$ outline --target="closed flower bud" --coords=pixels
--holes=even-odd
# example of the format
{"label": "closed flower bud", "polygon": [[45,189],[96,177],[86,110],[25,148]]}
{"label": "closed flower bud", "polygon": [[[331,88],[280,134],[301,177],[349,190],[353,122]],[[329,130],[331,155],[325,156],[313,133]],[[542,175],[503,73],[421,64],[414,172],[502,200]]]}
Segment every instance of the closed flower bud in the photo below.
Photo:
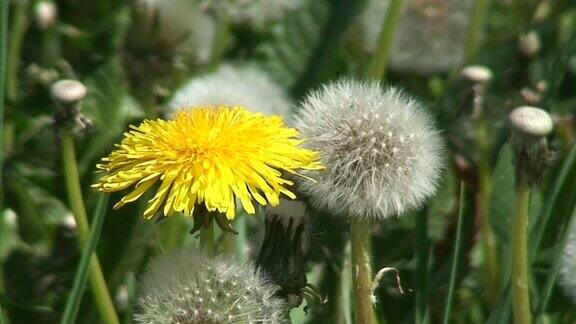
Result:
{"label": "closed flower bud", "polygon": [[266,280],[264,276],[249,263],[243,263],[227,256],[219,256],[214,259],[208,258],[197,252],[184,250],[160,257],[152,263],[143,278],[142,295],[139,300],[140,311],[135,316],[136,323],[252,323],[256,322],[277,323],[284,323],[287,310],[286,303],[275,296],[277,287]]}
{"label": "closed flower bud", "polygon": [[59,103],[63,105],[72,105],[77,103],[81,101],[86,96],[87,90],[85,86],[81,82],[74,80],[65,79],[56,82],[52,85],[51,91],[53,98]]}
{"label": "closed flower bud", "polygon": [[301,291],[306,286],[307,282],[305,266],[305,262],[303,254],[303,240],[305,228],[305,205],[301,202],[282,199],[278,206],[266,208],[265,227],[265,235],[258,258],[257,264],[271,277],[273,281],[281,287],[280,295],[287,300],[291,307],[298,307],[302,301]]}
{"label": "closed flower bud", "polygon": [[532,31],[520,36],[519,42],[519,46],[521,51],[524,56],[529,57],[533,57],[538,54],[541,48],[541,43],[539,35],[536,31]]}
{"label": "closed flower bud", "polygon": [[419,206],[435,192],[442,167],[443,142],[431,118],[421,103],[394,87],[382,89],[379,83],[342,80],[327,85],[307,96],[299,110],[296,126],[308,141],[304,144],[321,152],[321,161],[326,169],[321,172],[306,172],[314,181],[298,181],[299,190],[317,207],[327,209],[337,215],[342,215],[357,220],[381,220]]}
{"label": "closed flower bud", "polygon": [[484,66],[478,65],[471,65],[473,66],[468,66],[461,70],[461,74],[464,78],[474,83],[481,84],[487,83],[491,81],[493,76],[492,71],[488,68]]}
{"label": "closed flower bud", "polygon": [[39,1],[34,8],[34,14],[35,20],[37,25],[40,30],[45,30],[54,26],[55,26],[57,20],[58,12],[56,5],[50,1]]}
{"label": "closed flower bud", "polygon": [[549,114],[545,111],[541,109],[533,107],[523,106],[513,110],[509,116],[509,122],[512,133],[512,142],[516,151],[516,158],[517,168],[528,176],[531,182],[537,181],[540,177],[549,159],[549,153],[546,140],[546,136],[553,130],[553,122]]}

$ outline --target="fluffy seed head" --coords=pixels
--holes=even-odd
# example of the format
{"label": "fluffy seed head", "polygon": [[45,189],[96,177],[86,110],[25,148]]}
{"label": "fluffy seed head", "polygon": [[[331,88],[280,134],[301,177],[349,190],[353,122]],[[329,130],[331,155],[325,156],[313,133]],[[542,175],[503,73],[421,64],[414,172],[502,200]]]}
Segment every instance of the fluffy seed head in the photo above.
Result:
{"label": "fluffy seed head", "polygon": [[568,296],[575,305],[576,303],[576,223],[572,223],[574,224],[569,229],[568,238],[566,244],[564,248],[559,271],[559,278],[560,284],[566,296]]}
{"label": "fluffy seed head", "polygon": [[181,251],[176,253],[160,257],[152,263],[143,278],[142,296],[139,300],[140,311],[135,317],[136,323],[284,323],[287,306],[284,301],[276,297],[277,286],[273,285],[250,263],[242,263],[227,256],[221,256],[211,259],[191,251]]}
{"label": "fluffy seed head", "polygon": [[223,65],[213,73],[192,79],[176,92],[169,106],[174,111],[183,107],[204,106],[239,105],[267,115],[278,115],[289,116],[291,103],[285,92],[277,85],[262,71],[254,67],[247,66],[237,67],[230,65]]}
{"label": "fluffy seed head", "polygon": [[144,42],[149,42],[160,48],[171,48],[177,53],[191,60],[195,63],[202,64],[207,62],[210,58],[216,33],[216,28],[214,20],[212,17],[202,12],[200,6],[196,1],[178,0],[135,0],[136,12],[140,26],[136,36],[142,36]]}
{"label": "fluffy seed head", "polygon": [[509,121],[511,126],[514,131],[531,136],[540,137],[548,135],[553,130],[553,122],[549,114],[545,111],[536,107],[523,106],[513,110],[509,117]]}
{"label": "fluffy seed head", "polygon": [[307,146],[321,152],[321,160],[326,169],[316,174],[309,173],[317,182],[299,181],[299,189],[303,194],[307,194],[317,207],[328,209],[332,212],[357,219],[380,220],[418,206],[435,191],[442,166],[443,143],[430,117],[421,104],[394,87],[382,89],[379,83],[342,80],[328,85],[308,95],[300,108],[295,126],[308,138]]}
{"label": "fluffy seed head", "polygon": [[[447,71],[460,63],[465,42],[471,9],[473,4],[473,0],[409,0],[404,4],[402,14],[396,28],[391,50],[390,67],[395,70],[428,74]],[[359,47],[364,52],[370,54],[375,52],[375,47],[386,16],[390,1],[369,0],[367,5],[348,34],[348,41],[354,47]]]}
{"label": "fluffy seed head", "polygon": [[479,65],[466,66],[461,72],[461,75],[468,80],[475,83],[485,83],[490,82],[493,76],[492,72],[489,68]]}
{"label": "fluffy seed head", "polygon": [[81,100],[86,96],[87,90],[85,86],[81,82],[74,80],[65,79],[55,82],[51,89],[51,93],[55,100],[62,104],[72,104],[77,102]]}

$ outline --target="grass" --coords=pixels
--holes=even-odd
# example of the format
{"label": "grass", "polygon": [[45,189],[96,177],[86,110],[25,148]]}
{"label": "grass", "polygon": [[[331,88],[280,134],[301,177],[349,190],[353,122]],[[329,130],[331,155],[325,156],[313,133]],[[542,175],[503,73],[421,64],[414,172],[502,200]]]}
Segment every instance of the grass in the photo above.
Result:
{"label": "grass", "polygon": [[[303,305],[292,313],[294,323],[354,323],[355,309],[364,308],[371,323],[507,323],[513,321],[512,253],[514,245],[514,205],[530,206],[523,215],[527,218],[527,258],[525,276],[530,282],[531,313],[523,313],[537,323],[562,324],[576,322],[575,301],[564,294],[559,284],[562,255],[575,219],[576,179],[576,98],[572,85],[576,80],[576,4],[569,0],[531,2],[475,0],[467,2],[467,26],[450,30],[464,31],[466,36],[458,39],[434,27],[456,9],[444,12],[437,4],[451,1],[393,0],[374,23],[364,9],[375,1],[302,0],[302,8],[282,14],[260,28],[215,8],[195,8],[207,24],[184,30],[171,29],[171,38],[160,32],[163,24],[134,2],[88,0],[84,5],[57,0],[58,18],[50,32],[37,25],[36,1],[1,1],[0,14],[0,168],[0,323],[132,323],[140,295],[140,279],[151,261],[164,252],[196,245],[198,241],[215,252],[224,250],[242,260],[249,260],[259,253],[263,211],[251,216],[239,209],[232,225],[240,234],[223,238],[218,228],[188,236],[193,224],[190,218],[167,219],[157,225],[140,218],[146,199],[113,211],[107,201],[118,202],[119,195],[98,195],[89,186],[96,181],[95,164],[112,150],[130,124],[137,125],[145,118],[170,118],[169,100],[186,80],[201,77],[224,64],[249,65],[261,71],[288,96],[291,105],[297,108],[304,95],[328,82],[342,77],[361,76],[397,86],[422,101],[435,120],[446,145],[446,168],[436,193],[418,208],[378,224],[364,224],[360,231],[340,217],[333,217],[307,203],[311,218],[305,237],[308,278],[328,300],[327,305]],[[553,114],[556,128],[547,140],[553,153],[542,179],[532,187],[530,197],[517,201],[514,191],[517,181],[506,119],[512,108],[525,105],[538,106]],[[88,131],[67,133],[77,121],[53,122],[56,108],[49,89],[60,78],[76,78],[89,87],[80,114],[93,122]],[[471,112],[473,84],[459,76],[460,68],[471,63],[488,66],[495,76],[484,90],[481,119]],[[404,69],[397,64],[403,56],[418,59],[433,57],[432,65],[451,55],[453,48],[461,60],[450,63],[448,68]],[[399,54],[406,27],[399,29],[412,12],[416,22],[433,21],[420,30],[426,35]],[[519,51],[518,36],[531,30],[539,35],[541,50],[529,57]],[[390,267],[397,268],[405,293],[398,292],[394,276],[384,276],[375,292],[371,291],[372,270]],[[364,265],[362,296],[356,298],[355,266]],[[173,13],[169,26],[192,22]],[[259,98],[271,106],[276,99],[261,90]],[[205,37],[186,49],[186,38]],[[265,18],[266,12],[260,6],[252,17]],[[491,234],[490,248],[486,248],[486,233]],[[87,280],[92,293],[84,295]],[[284,118],[290,123],[296,110]],[[362,300],[374,297],[375,305]],[[207,52],[196,57],[205,44]],[[410,49],[422,51],[413,57]],[[76,229],[69,220],[75,216]]]}

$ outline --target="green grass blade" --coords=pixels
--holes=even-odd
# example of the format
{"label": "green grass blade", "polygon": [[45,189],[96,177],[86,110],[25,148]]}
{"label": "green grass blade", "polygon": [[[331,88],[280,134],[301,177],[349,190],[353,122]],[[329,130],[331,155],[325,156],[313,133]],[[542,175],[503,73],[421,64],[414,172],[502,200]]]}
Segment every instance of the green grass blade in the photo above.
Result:
{"label": "green grass blade", "polygon": [[91,229],[85,249],[82,254],[82,256],[76,272],[71,293],[67,301],[64,314],[61,323],[64,324],[71,324],[75,322],[81,302],[88,277],[88,272],[90,263],[100,237],[101,230],[103,225],[106,212],[106,208],[108,204],[109,195],[100,195],[97,204],[93,218]]}
{"label": "green grass blade", "polygon": [[428,279],[429,257],[429,243],[427,227],[428,225],[427,213],[425,209],[416,213],[416,262],[417,262],[415,275],[416,289],[415,322],[419,324],[427,323],[428,311],[427,299],[428,295]]}
{"label": "green grass blade", "polygon": [[545,312],[555,284],[561,261],[565,246],[568,238],[574,226],[573,227],[576,217],[576,207],[575,207],[567,224],[564,228],[561,238],[557,245],[556,250],[555,256],[543,289],[542,296],[539,301],[536,310],[535,322],[540,323]]}
{"label": "green grass blade", "polygon": [[565,160],[563,164],[560,172],[555,182],[551,192],[542,210],[542,214],[538,218],[535,223],[530,234],[529,247],[529,257],[532,263],[536,254],[539,245],[549,221],[552,215],[559,210],[559,207],[567,203],[566,197],[571,192],[571,187],[574,183],[573,175],[576,173],[576,145],[574,145],[569,155]]}
{"label": "green grass blade", "polygon": [[458,270],[458,266],[462,254],[461,251],[462,240],[463,218],[465,198],[465,190],[464,185],[465,184],[461,183],[459,205],[459,211],[457,223],[456,241],[455,241],[452,261],[448,293],[445,308],[443,322],[445,324],[449,323],[450,316],[452,313],[452,308],[456,286],[456,281]]}

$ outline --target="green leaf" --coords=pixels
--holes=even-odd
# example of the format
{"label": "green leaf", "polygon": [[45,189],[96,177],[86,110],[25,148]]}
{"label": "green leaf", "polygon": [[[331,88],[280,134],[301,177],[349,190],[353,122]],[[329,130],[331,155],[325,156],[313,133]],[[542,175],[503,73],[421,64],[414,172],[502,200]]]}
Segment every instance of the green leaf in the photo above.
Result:
{"label": "green leaf", "polygon": [[292,87],[304,72],[321,39],[324,26],[328,20],[329,9],[327,5],[324,1],[311,0],[304,3],[303,7],[287,16],[284,22],[275,26],[272,32],[271,40],[262,44],[257,49],[255,64],[260,65],[265,70],[270,72],[271,77],[281,85],[287,88]]}

